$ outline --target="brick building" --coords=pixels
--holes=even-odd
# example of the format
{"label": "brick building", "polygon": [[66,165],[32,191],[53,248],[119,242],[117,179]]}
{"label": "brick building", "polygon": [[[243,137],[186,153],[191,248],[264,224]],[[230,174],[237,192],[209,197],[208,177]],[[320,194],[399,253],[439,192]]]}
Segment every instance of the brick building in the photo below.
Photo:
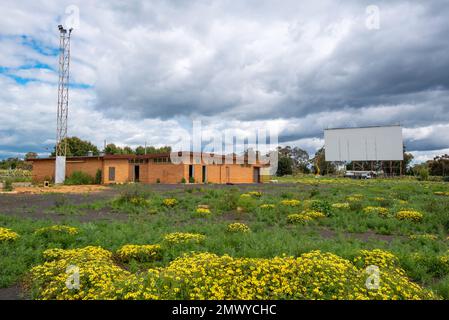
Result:
{"label": "brick building", "polygon": [[[94,177],[99,169],[102,173],[102,184],[135,182],[176,184],[177,183],[193,181],[197,183],[261,183],[261,164],[248,164],[248,160],[235,157],[225,162],[225,156],[213,156],[205,162],[199,154],[187,153],[188,161],[178,164],[171,161],[169,152],[160,154],[140,155],[115,155],[70,157],[66,158],[66,177],[70,176],[76,171],[82,171]],[[33,182],[54,181],[55,158],[39,158],[30,160],[33,167],[32,176]]]}

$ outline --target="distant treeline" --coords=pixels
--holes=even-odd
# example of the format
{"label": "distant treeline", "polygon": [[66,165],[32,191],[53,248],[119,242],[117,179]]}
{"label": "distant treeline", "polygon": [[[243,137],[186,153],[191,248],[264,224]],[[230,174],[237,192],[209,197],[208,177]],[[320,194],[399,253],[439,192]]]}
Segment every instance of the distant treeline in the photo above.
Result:
{"label": "distant treeline", "polygon": [[[171,152],[171,147],[166,146],[159,148],[152,146],[147,146],[146,148],[143,146],[139,146],[134,149],[128,146],[120,147],[112,143],[106,145],[106,147],[102,151],[95,145],[89,141],[83,140],[77,137],[70,137],[66,139],[67,143],[67,156],[86,156],[90,152],[94,155],[98,156],[102,152],[109,155],[118,154],[135,154],[139,155],[159,153],[167,152]],[[55,156],[56,153],[54,149],[51,156]]]}

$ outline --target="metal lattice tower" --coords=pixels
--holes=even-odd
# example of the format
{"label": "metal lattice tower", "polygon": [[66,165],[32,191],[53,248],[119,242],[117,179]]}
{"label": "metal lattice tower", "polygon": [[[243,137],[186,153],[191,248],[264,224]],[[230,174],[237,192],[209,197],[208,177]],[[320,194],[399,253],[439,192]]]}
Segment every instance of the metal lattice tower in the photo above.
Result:
{"label": "metal lattice tower", "polygon": [[65,158],[67,154],[67,140],[66,142],[67,134],[68,111],[69,101],[69,77],[70,55],[70,40],[72,29],[67,30],[61,25],[59,25],[60,37],[59,68],[58,91],[57,122],[56,147],[55,183],[62,183],[65,178]]}
{"label": "metal lattice tower", "polygon": [[59,69],[58,94],[57,123],[56,150],[56,156],[66,156],[67,152],[67,145],[66,141],[67,133],[68,108],[69,98],[69,76],[70,54],[70,38],[72,30],[71,28],[68,32],[59,24],[60,38]]}

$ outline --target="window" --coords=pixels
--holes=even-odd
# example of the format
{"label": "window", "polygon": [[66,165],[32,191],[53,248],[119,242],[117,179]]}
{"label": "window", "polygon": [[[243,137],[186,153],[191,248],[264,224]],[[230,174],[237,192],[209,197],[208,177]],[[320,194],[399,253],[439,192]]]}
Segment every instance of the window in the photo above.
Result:
{"label": "window", "polygon": [[109,181],[115,181],[115,167],[109,167]]}

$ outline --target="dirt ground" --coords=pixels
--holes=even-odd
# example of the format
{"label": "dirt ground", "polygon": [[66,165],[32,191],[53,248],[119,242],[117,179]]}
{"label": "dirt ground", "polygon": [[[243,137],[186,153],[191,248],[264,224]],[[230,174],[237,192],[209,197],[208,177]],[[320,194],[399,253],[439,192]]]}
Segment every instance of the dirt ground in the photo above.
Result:
{"label": "dirt ground", "polygon": [[22,290],[20,286],[21,285],[16,285],[6,288],[0,288],[0,300],[23,300],[22,294]]}
{"label": "dirt ground", "polygon": [[96,185],[76,185],[72,186],[68,185],[60,185],[62,186],[43,187],[39,186],[17,187],[11,192],[1,192],[4,194],[38,194],[59,193],[86,193],[99,192],[110,189],[108,186]]}

